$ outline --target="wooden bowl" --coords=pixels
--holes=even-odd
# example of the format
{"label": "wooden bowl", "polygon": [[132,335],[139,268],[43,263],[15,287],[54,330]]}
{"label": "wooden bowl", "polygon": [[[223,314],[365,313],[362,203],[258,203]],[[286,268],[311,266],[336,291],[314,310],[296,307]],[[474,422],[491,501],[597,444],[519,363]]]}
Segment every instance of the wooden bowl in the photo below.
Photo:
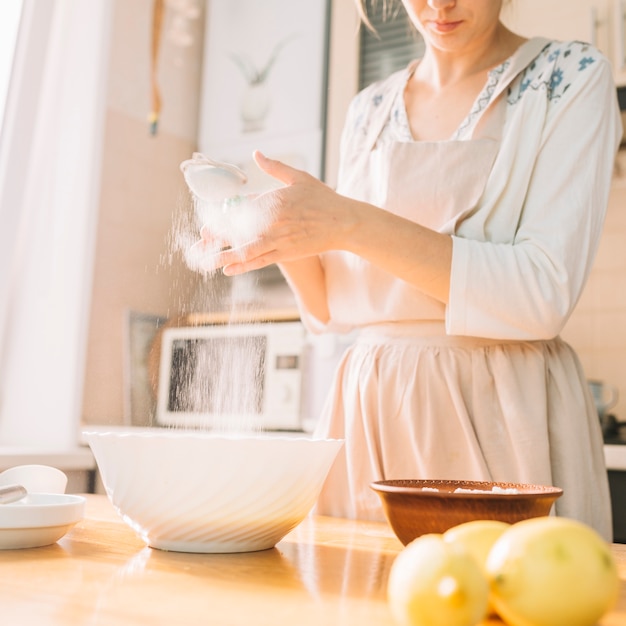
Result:
{"label": "wooden bowl", "polygon": [[396,535],[404,545],[421,535],[432,533],[442,533],[456,525],[474,520],[497,520],[513,523],[530,518],[548,515],[555,500],[563,494],[562,489],[550,486],[514,483],[478,481],[397,479],[378,481],[371,484],[371,488],[378,493],[388,522]]}

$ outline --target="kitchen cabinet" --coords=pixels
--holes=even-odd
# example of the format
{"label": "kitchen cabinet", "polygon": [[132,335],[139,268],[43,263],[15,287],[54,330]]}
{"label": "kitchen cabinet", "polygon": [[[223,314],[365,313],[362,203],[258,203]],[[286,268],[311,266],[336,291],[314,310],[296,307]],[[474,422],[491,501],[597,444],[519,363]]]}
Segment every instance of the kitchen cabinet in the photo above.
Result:
{"label": "kitchen cabinet", "polygon": [[502,16],[504,23],[513,30],[524,36],[543,36],[563,40],[579,40],[589,42],[598,47],[612,62],[616,84],[626,86],[626,49],[625,36],[626,0],[525,0],[510,2],[504,7]]}

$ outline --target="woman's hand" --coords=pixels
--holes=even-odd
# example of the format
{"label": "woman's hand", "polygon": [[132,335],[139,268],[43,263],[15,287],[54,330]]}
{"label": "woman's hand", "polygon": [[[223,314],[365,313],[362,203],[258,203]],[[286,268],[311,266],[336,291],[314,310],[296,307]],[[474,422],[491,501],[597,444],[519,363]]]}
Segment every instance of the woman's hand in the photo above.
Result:
{"label": "woman's hand", "polygon": [[[213,269],[223,268],[224,275],[234,275],[262,268],[275,263],[279,265],[302,300],[322,321],[326,313],[320,304],[325,298],[324,274],[318,255],[329,250],[340,250],[350,252],[414,286],[424,293],[444,303],[448,302],[452,253],[452,238],[447,234],[439,233],[382,208],[342,196],[312,176],[278,161],[269,159],[257,152],[254,159],[263,171],[283,183],[284,187],[262,194],[241,208],[241,216],[251,218],[257,229],[236,241],[229,232],[214,232],[204,240],[207,244],[224,243],[232,247],[216,253],[211,259]],[[309,287],[309,282],[316,282],[315,288]],[[314,291],[313,295],[304,292]]]}
{"label": "woman's hand", "polygon": [[[279,161],[269,159],[257,151],[254,156],[259,168],[283,184],[281,188],[267,192],[251,200],[251,208],[257,216],[258,231],[252,239],[215,255],[214,264],[216,268],[222,267],[225,275],[234,275],[261,268],[276,263],[283,263],[313,256],[327,250],[340,248],[342,240],[350,229],[351,219],[350,201],[336,193],[323,183],[307,173],[289,166]],[[202,234],[203,240],[208,244],[214,235],[204,228]],[[225,233],[219,233],[218,238],[225,240]]]}

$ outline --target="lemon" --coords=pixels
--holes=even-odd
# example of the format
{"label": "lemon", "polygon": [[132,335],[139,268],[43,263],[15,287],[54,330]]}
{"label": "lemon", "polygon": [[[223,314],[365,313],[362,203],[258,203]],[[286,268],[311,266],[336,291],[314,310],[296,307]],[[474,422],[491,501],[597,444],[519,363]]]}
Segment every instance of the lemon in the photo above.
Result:
{"label": "lemon", "polygon": [[519,522],[511,526],[494,544],[487,560],[486,568],[491,587],[491,601],[500,617],[511,626],[592,626],[617,600],[619,585],[617,566],[607,543],[590,527],[580,522],[565,518],[553,517],[540,517]]}
{"label": "lemon", "polygon": [[[496,540],[512,525],[501,521],[495,520],[472,520],[472,521],[460,524],[446,531],[443,535],[444,540],[450,543],[456,543],[466,549],[472,557],[474,557],[486,575],[486,564],[489,553]],[[492,601],[489,598],[488,607],[488,614],[493,615],[496,611]]]}
{"label": "lemon", "polygon": [[444,541],[442,535],[428,534],[417,538],[407,545],[396,558],[391,568],[388,583],[388,599],[393,617],[404,626],[473,626],[486,616],[488,597],[488,586],[486,577],[473,557],[461,546]]}
{"label": "lemon", "polygon": [[477,561],[484,570],[488,555],[494,543],[511,525],[505,522],[494,520],[474,520],[472,521],[460,524],[446,531],[443,535],[445,541],[462,545]]}

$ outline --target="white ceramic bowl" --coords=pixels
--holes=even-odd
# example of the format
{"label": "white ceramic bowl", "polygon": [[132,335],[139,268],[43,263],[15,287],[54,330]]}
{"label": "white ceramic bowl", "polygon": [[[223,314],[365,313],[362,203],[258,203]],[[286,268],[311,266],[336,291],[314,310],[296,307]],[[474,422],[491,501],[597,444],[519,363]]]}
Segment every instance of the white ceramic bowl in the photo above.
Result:
{"label": "white ceramic bowl", "polygon": [[123,429],[86,431],[84,435],[94,454],[106,492],[114,506],[123,518],[151,547],[174,551],[211,553],[256,551],[270,548],[303,520],[313,506],[329,470],[343,442],[339,440],[327,440],[266,434],[252,435],[224,435],[205,432],[132,427]]}
{"label": "white ceramic bowl", "polygon": [[84,516],[85,498],[77,495],[46,493],[32,493],[17,502],[0,505],[0,550],[41,547],[54,543],[66,534]]}

